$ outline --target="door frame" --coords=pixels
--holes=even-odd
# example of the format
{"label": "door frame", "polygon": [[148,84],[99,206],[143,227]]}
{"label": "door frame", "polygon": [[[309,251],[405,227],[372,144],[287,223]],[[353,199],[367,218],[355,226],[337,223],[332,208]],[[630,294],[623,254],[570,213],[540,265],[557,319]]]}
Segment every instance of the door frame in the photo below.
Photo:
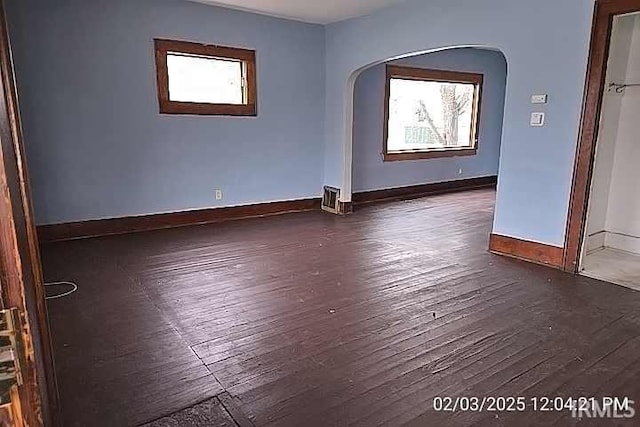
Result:
{"label": "door frame", "polygon": [[58,425],[58,393],[54,365],[38,242],[33,214],[23,137],[5,6],[6,0],[0,0],[0,214],[2,219],[0,223],[0,303],[3,308],[17,308],[20,315],[20,326],[24,350],[19,356],[25,363],[20,367],[22,382],[17,389],[20,412],[17,416],[24,425],[31,427]]}
{"label": "door frame", "polygon": [[592,31],[585,92],[580,131],[575,163],[567,224],[563,265],[565,271],[578,274],[580,257],[584,238],[593,170],[595,161],[595,153],[600,122],[602,102],[605,89],[605,83],[613,20],[615,16],[635,12],[640,12],[640,0],[597,0],[595,5],[594,20]]}

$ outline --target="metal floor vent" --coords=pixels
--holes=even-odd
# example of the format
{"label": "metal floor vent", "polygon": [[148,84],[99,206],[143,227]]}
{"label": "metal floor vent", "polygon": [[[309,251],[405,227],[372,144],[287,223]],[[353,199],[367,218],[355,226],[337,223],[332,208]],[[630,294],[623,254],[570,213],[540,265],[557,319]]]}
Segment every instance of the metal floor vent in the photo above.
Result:
{"label": "metal floor vent", "polygon": [[324,194],[322,204],[322,209],[326,211],[331,213],[338,214],[338,206],[340,195],[340,189],[334,187],[324,186]]}

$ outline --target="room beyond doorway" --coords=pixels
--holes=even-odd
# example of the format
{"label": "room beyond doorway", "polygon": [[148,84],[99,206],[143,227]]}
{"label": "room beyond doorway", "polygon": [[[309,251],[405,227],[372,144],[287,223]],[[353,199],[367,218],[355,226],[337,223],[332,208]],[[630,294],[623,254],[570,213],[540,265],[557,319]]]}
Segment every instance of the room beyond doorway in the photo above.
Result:
{"label": "room beyond doorway", "polygon": [[[352,185],[354,202],[360,193],[403,188],[435,183],[462,181],[497,176],[499,171],[499,160],[502,137],[507,71],[507,62],[501,51],[483,48],[459,47],[420,54],[373,65],[360,73],[355,82],[353,97],[353,140]],[[464,92],[464,86],[471,87],[469,83],[476,83],[476,97]]]}
{"label": "room beyond doorway", "polygon": [[602,103],[600,125],[595,153],[595,159],[580,267],[581,274],[640,290],[640,189],[637,185],[637,165],[640,160],[640,148],[637,137],[639,129],[637,119],[640,109],[640,13],[616,16],[613,21],[605,86]]}

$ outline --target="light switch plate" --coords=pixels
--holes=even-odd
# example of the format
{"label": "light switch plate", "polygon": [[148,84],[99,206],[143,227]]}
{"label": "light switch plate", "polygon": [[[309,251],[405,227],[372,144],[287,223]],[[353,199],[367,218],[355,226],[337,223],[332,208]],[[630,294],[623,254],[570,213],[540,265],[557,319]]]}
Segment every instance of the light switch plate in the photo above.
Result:
{"label": "light switch plate", "polygon": [[531,115],[530,122],[530,126],[535,127],[540,127],[544,126],[545,118],[545,113],[543,112],[532,112]]}
{"label": "light switch plate", "polygon": [[531,98],[531,103],[534,104],[546,104],[548,99],[548,95],[546,94],[540,94],[538,95],[532,95]]}

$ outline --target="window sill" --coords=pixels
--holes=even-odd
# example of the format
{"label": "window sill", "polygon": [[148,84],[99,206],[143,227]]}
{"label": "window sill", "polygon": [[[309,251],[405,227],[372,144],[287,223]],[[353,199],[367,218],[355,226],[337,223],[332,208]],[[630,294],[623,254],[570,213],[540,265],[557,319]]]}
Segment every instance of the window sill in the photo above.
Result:
{"label": "window sill", "polygon": [[477,154],[477,148],[464,148],[462,149],[445,149],[441,150],[419,151],[396,152],[386,153],[383,154],[383,162],[417,160],[464,156],[471,156]]}
{"label": "window sill", "polygon": [[257,109],[255,104],[244,105],[228,104],[220,104],[198,103],[182,102],[171,101],[167,102],[161,102],[160,109],[160,114],[192,115],[215,116],[257,116]]}

